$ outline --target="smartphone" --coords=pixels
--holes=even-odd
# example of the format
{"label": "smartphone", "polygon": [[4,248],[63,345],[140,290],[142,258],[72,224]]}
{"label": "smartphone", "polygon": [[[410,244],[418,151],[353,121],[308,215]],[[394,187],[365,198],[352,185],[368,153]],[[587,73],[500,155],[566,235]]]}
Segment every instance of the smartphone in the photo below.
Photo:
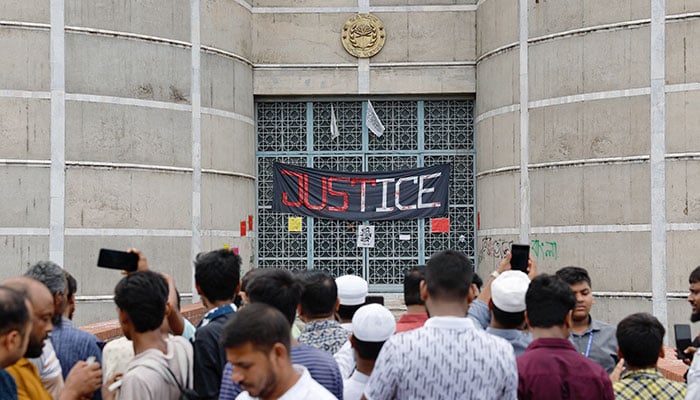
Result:
{"label": "smartphone", "polygon": [[125,270],[128,272],[133,272],[137,270],[138,262],[139,258],[137,254],[102,248],[104,249],[100,249],[97,265],[99,267],[112,269]]}
{"label": "smartphone", "polygon": [[511,249],[511,259],[510,263],[513,270],[518,270],[527,273],[528,262],[529,258],[530,246],[525,244],[512,244]]}
{"label": "smartphone", "polygon": [[686,324],[674,324],[674,332],[676,344],[677,351],[677,355],[678,359],[683,359],[688,358],[692,359],[692,355],[685,354],[684,350],[691,345],[692,341],[691,334],[690,325]]}

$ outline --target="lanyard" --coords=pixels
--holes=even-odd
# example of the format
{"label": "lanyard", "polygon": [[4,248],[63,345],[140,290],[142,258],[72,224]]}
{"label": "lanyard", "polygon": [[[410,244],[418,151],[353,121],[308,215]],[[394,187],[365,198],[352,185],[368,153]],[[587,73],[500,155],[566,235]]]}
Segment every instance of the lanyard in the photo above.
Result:
{"label": "lanyard", "polygon": [[592,344],[594,333],[595,332],[591,331],[590,334],[586,350],[585,355],[586,358],[590,357],[589,356]]}

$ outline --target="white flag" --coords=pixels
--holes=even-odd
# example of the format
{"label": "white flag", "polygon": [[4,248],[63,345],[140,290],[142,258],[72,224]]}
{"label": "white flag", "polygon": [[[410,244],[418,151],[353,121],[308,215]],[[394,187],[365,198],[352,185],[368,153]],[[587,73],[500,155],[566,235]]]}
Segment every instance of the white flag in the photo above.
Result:
{"label": "white flag", "polygon": [[335,115],[333,106],[331,104],[331,120],[330,124],[331,138],[334,139],[340,136],[339,128],[338,127],[336,117]]}
{"label": "white flag", "polygon": [[368,104],[366,116],[366,124],[369,129],[378,137],[382,136],[384,132],[385,128],[375,111],[370,101],[368,99]]}

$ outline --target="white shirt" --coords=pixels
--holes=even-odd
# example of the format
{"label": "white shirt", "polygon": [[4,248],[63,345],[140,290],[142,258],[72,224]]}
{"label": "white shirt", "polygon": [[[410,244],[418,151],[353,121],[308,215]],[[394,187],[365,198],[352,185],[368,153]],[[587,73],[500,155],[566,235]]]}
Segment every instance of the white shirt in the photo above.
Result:
{"label": "white shirt", "polygon": [[360,400],[362,396],[367,383],[369,380],[369,376],[362,373],[356,370],[349,379],[344,380],[344,400]]}
{"label": "white shirt", "polygon": [[465,317],[433,317],[428,319],[423,327],[394,335],[385,343],[379,355],[364,394],[368,400],[402,399],[444,399],[513,400],[517,398],[518,373],[513,347],[506,340],[494,336],[476,327],[470,319]]}
{"label": "white shirt", "polygon": [[[300,379],[286,392],[277,400],[298,400],[302,399],[317,400],[337,400],[337,398],[313,379],[306,368],[300,365],[293,365],[295,371],[301,374]],[[244,391],[237,396],[235,400],[252,400],[259,399],[249,395],[248,391]]]}
{"label": "white shirt", "polygon": [[352,374],[356,367],[356,362],[354,356],[354,351],[351,344],[349,340],[333,355],[333,356],[337,363],[341,373],[341,375],[344,380],[349,378]]}
{"label": "white shirt", "polygon": [[690,367],[687,373],[687,390],[685,400],[700,400],[700,352],[697,352],[694,357]]}

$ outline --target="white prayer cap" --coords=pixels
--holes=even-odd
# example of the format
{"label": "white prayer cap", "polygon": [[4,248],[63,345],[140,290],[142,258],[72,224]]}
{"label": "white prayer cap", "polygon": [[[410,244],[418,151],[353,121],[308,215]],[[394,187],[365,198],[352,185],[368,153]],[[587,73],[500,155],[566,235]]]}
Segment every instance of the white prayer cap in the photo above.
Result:
{"label": "white prayer cap", "polygon": [[523,271],[509,270],[502,273],[492,282],[491,291],[492,293],[491,298],[494,305],[499,309],[503,311],[512,313],[521,312],[526,310],[525,296],[530,283],[528,276]]}
{"label": "white prayer cap", "polygon": [[354,337],[360,340],[368,342],[384,342],[394,334],[396,327],[396,322],[394,317],[390,311],[382,305],[376,304],[368,304],[358,309],[355,313],[352,320],[353,333]]}
{"label": "white prayer cap", "polygon": [[360,305],[364,304],[368,291],[368,283],[363,278],[353,275],[346,275],[336,278],[335,282],[336,282],[340,304],[349,306]]}

